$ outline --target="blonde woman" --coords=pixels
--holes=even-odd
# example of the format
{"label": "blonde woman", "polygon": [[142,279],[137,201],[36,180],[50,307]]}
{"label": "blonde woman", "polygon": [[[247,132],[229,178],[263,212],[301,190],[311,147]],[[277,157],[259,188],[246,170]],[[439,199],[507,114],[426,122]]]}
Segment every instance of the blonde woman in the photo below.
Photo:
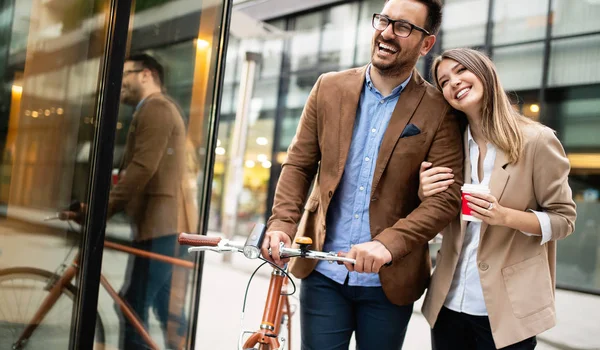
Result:
{"label": "blonde woman", "polygon": [[[465,196],[466,205],[480,222],[457,219],[444,230],[442,246],[437,256],[437,262],[423,307],[423,313],[432,327],[432,341],[434,349],[535,349],[536,335],[556,325],[554,301],[556,240],[564,238],[573,232],[576,210],[568,183],[569,163],[561,144],[551,129],[523,117],[512,108],[499,80],[495,67],[489,58],[480,52],[469,49],[453,49],[445,52],[433,62],[432,73],[437,87],[451,106],[463,113],[469,124],[464,134],[465,164],[465,183],[485,185],[491,190],[489,194],[475,193]],[[421,174],[421,194],[423,198],[446,189],[453,182],[451,170],[423,162]]]}

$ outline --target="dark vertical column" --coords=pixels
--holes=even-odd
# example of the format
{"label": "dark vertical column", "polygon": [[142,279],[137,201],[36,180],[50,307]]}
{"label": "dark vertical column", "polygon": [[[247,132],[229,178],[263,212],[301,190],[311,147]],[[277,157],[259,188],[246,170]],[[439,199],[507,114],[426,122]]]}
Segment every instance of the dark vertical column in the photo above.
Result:
{"label": "dark vertical column", "polygon": [[548,118],[549,114],[547,110],[548,106],[546,102],[546,91],[548,84],[548,78],[551,46],[552,24],[553,20],[552,5],[552,1],[548,0],[546,26],[546,30],[544,42],[542,73],[542,79],[539,94],[540,114],[540,121],[550,127],[556,130],[559,130],[558,121],[553,118]]}
{"label": "dark vertical column", "polygon": [[489,0],[488,14],[486,26],[485,39],[484,48],[489,57],[493,57],[493,45],[492,41],[493,37],[493,28],[494,26],[493,17],[495,2],[495,0]]}
{"label": "dark vertical column", "polygon": [[[8,74],[10,70],[9,63],[9,59],[12,31],[12,25],[14,20],[15,0],[0,0],[0,13],[8,13],[8,20],[4,23],[0,23],[0,110],[0,150],[4,150],[7,135],[10,116],[11,92],[13,77]],[[0,162],[3,162],[3,155],[0,153]]]}
{"label": "dark vertical column", "polygon": [[81,246],[80,268],[79,275],[80,286],[77,297],[77,303],[73,317],[73,327],[70,344],[70,349],[93,349],[97,306],[108,200],[110,188],[113,154],[120,95],[123,68],[126,51],[132,0],[111,0],[107,21],[106,40],[104,60],[102,64],[95,115],[98,121],[94,137],[90,164],[91,168],[87,198],[88,202],[88,213],[84,228]]}
{"label": "dark vertical column", "polygon": [[[289,52],[291,52],[291,38],[286,38],[284,42],[282,53],[282,63],[280,69],[280,76],[274,126],[273,145],[271,158],[272,160],[272,165],[270,169],[270,175],[268,189],[268,193],[265,214],[265,223],[271,215],[277,181],[281,173],[281,165],[277,160],[277,155],[280,151],[281,134],[282,124],[284,119],[287,106],[287,97],[289,90],[290,81],[291,59]],[[287,19],[285,31],[292,32],[294,25],[294,19]]]}

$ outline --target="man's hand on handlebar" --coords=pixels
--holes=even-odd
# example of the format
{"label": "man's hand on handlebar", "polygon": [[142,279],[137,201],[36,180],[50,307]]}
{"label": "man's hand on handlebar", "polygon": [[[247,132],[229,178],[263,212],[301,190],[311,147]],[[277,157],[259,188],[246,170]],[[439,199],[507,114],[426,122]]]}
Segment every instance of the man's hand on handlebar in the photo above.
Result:
{"label": "man's hand on handlebar", "polygon": [[357,259],[355,265],[344,263],[344,264],[349,271],[355,271],[361,273],[378,273],[382,266],[391,262],[392,260],[392,256],[389,250],[379,241],[372,241],[354,245],[346,255],[347,258]]}
{"label": "man's hand on handlebar", "polygon": [[284,242],[284,247],[288,248],[291,247],[291,238],[287,234],[282,231],[267,231],[264,238],[261,251],[263,258],[281,267],[289,261],[289,258],[281,259],[280,254],[280,242]]}
{"label": "man's hand on handlebar", "polygon": [[87,212],[87,204],[78,202],[78,207],[74,207],[73,203],[69,209],[69,210],[62,211],[58,214],[58,218],[65,221],[67,220],[71,220],[75,222],[80,225],[82,224],[85,219]]}

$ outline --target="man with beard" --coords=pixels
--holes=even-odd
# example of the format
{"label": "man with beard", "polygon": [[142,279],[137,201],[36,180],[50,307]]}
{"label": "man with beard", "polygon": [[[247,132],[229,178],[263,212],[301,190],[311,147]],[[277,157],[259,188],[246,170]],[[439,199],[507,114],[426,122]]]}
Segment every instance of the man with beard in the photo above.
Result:
{"label": "man with beard", "polygon": [[429,241],[456,216],[459,211],[461,175],[456,175],[456,181],[448,189],[419,202],[418,192],[420,163],[426,160],[451,169],[453,174],[462,174],[463,153],[460,132],[456,117],[439,92],[422,78],[415,68],[418,58],[427,54],[434,44],[441,21],[441,0],[388,0],[381,13],[372,16],[373,32],[371,63],[365,67],[321,75],[315,84],[306,104],[295,136],[288,150],[276,190],[272,216],[269,220],[262,253],[281,266],[288,261],[279,256],[279,243],[289,246],[296,235],[310,237],[316,250],[347,252],[347,256],[356,260],[356,264],[345,266],[303,259],[292,260],[290,271],[301,280],[301,308],[302,348],[323,350],[346,349],[354,331],[359,349],[401,349],[415,299],[419,299],[427,286],[430,274]]}
{"label": "man with beard", "polygon": [[[121,98],[122,103],[136,107],[128,133],[118,182],[109,195],[108,217],[123,209],[132,221],[133,247],[154,253],[171,256],[178,256],[177,233],[182,230],[182,219],[186,214],[186,208],[183,181],[186,164],[186,133],[181,111],[175,102],[163,93],[164,69],[154,58],[146,54],[138,54],[128,58],[124,65]],[[173,268],[170,264],[131,255],[128,264],[124,285],[120,294],[129,304],[147,328],[149,310],[153,309],[163,331],[168,349],[180,349],[186,326],[182,300],[175,302],[173,297],[182,299],[180,291],[171,292]],[[121,321],[120,344],[122,349],[145,349],[149,348],[131,324],[122,317]],[[176,283],[180,288],[186,288],[185,283]],[[193,231],[197,227],[189,227],[185,231]]]}

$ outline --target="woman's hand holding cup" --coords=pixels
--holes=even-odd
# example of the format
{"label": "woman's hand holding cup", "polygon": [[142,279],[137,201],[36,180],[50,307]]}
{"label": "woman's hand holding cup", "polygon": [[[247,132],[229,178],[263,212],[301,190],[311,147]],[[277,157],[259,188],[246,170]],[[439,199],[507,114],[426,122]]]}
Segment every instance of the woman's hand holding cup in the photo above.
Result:
{"label": "woman's hand holding cup", "polygon": [[[470,210],[470,216],[484,222],[489,225],[497,225],[506,226],[506,208],[502,207],[494,196],[488,193],[476,192],[472,192],[466,193],[464,192],[463,198],[467,200],[466,204]],[[474,221],[473,219],[468,221]],[[464,216],[464,209],[463,214]]]}

